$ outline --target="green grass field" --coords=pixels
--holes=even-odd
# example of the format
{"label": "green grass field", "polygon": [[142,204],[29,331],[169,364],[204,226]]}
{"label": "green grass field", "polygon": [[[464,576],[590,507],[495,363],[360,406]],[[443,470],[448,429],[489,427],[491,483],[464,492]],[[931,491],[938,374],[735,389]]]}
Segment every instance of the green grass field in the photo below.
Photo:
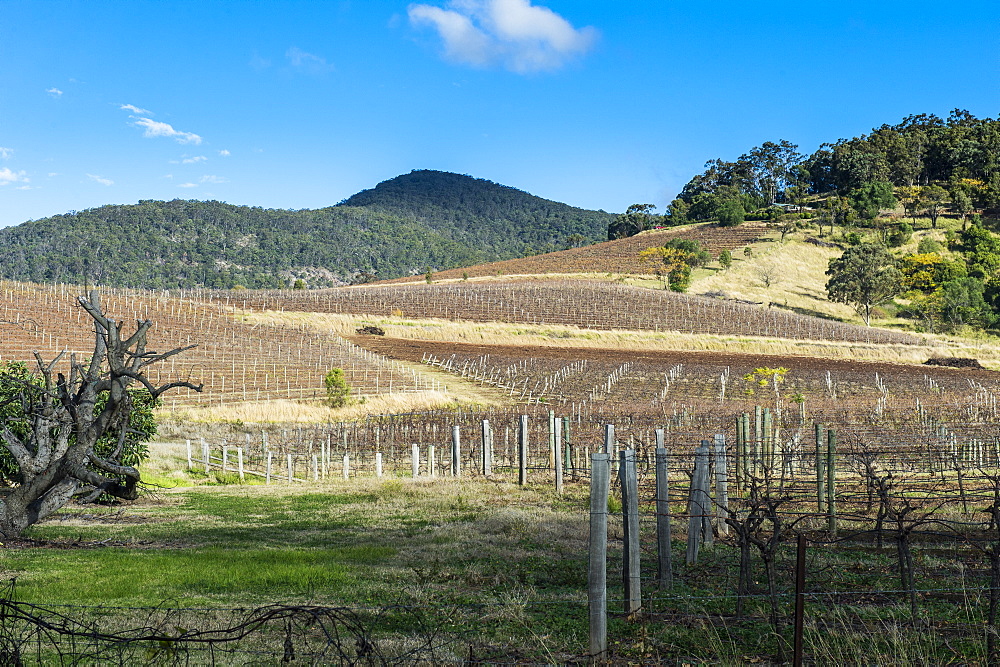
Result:
{"label": "green grass field", "polygon": [[[124,628],[141,620],[146,608],[234,609],[274,604],[344,606],[365,610],[396,610],[365,615],[370,637],[389,646],[415,636],[439,638],[444,649],[437,658],[483,655],[549,664],[585,659],[588,641],[587,600],[588,485],[568,483],[565,495],[557,496],[546,478],[523,488],[507,481],[441,478],[433,480],[359,478],[298,485],[217,485],[202,477],[189,480],[201,484],[158,491],[128,506],[71,508],[28,531],[36,546],[0,550],[0,570],[4,579],[16,578],[16,600],[38,604],[112,607],[99,612],[103,624]],[[896,595],[871,593],[898,588],[891,543],[879,552],[866,543],[810,552],[810,583],[816,591],[838,591],[836,599],[821,595],[808,600],[807,651],[818,663],[829,660],[938,664],[983,654],[980,635],[966,628],[982,626],[982,582],[967,571],[968,557],[955,560],[938,548],[917,555],[929,573],[917,587],[954,588],[956,600],[922,602],[920,624],[913,626],[907,605]],[[704,551],[697,565],[683,565],[683,526],[674,524],[675,586],[667,592],[653,589],[654,550],[648,524],[644,529],[644,615],[633,623],[621,615],[621,519],[611,516],[608,580],[610,649],[617,660],[738,664],[772,659],[778,642],[768,621],[759,562],[756,566],[757,594],[748,599],[744,618],[733,617],[736,551],[724,542]],[[790,541],[779,553],[784,613],[790,613],[789,581],[795,550]]]}

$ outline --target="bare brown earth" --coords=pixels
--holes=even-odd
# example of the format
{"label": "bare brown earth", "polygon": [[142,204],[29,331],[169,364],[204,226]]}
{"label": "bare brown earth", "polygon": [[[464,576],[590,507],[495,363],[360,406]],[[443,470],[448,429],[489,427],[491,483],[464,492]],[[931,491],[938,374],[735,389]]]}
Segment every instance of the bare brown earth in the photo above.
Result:
{"label": "bare brown earth", "polygon": [[744,369],[784,367],[789,369],[789,375],[824,373],[828,370],[846,376],[881,374],[902,379],[921,380],[930,373],[958,380],[964,383],[967,377],[983,382],[1000,380],[1000,374],[986,370],[929,367],[921,364],[902,364],[886,362],[864,362],[802,356],[727,353],[712,351],[659,351],[644,353],[638,351],[601,348],[562,348],[550,346],[529,346],[489,345],[443,341],[430,341],[385,337],[355,336],[350,339],[358,345],[389,358],[420,363],[426,354],[444,358],[454,354],[463,357],[490,355],[515,358],[566,360],[585,358],[613,363],[636,362],[654,362],[658,365],[682,364],[696,366]]}
{"label": "bare brown earth", "polygon": [[[985,370],[948,368],[885,362],[864,362],[800,356],[692,351],[641,351],[598,348],[568,348],[445,342],[358,336],[354,342],[391,359],[431,363],[437,369],[482,385],[511,400],[564,405],[568,403],[624,414],[648,412],[660,413],[668,407],[701,405],[706,411],[720,408],[724,394],[726,411],[753,410],[753,405],[777,399],[779,392],[785,401],[806,401],[812,414],[842,419],[845,410],[861,415],[890,410],[907,415],[931,406],[941,414],[957,414],[966,421],[983,409],[992,409],[993,397],[1000,393],[1000,373]],[[780,387],[764,380],[758,369],[783,369]]]}

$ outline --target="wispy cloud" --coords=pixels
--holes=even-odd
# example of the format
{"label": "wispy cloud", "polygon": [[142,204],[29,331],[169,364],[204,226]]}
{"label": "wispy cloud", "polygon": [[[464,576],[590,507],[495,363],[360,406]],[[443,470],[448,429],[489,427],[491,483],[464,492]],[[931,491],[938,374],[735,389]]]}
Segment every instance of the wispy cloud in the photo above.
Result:
{"label": "wispy cloud", "polygon": [[321,74],[335,70],[335,66],[327,62],[326,59],[320,56],[306,52],[294,46],[287,50],[285,54],[286,58],[293,68],[312,74]]}
{"label": "wispy cloud", "polygon": [[230,151],[226,149],[218,150],[218,154],[223,157],[227,157],[231,155]]}
{"label": "wispy cloud", "polygon": [[24,170],[15,172],[8,168],[2,168],[0,171],[0,186],[5,186],[14,183],[26,183],[31,182]]}
{"label": "wispy cloud", "polygon": [[443,7],[426,4],[411,4],[408,13],[411,23],[418,26],[426,25],[435,29],[443,40],[445,56],[455,62],[479,67],[502,66],[509,70],[520,73],[555,70],[590,50],[598,38],[598,32],[594,27],[575,28],[562,17],[546,7],[533,5],[530,0],[451,0]]}
{"label": "wispy cloud", "polygon": [[207,184],[218,184],[227,183],[230,181],[226,178],[214,175],[203,175],[200,180],[200,183]]}
{"label": "wispy cloud", "polygon": [[185,188],[193,188],[198,187],[196,183],[188,182],[184,182],[186,183],[179,184],[178,187]]}
{"label": "wispy cloud", "polygon": [[109,186],[114,185],[114,181],[108,178],[103,177],[98,175],[90,174],[85,174],[89,179],[97,183],[105,186]]}
{"label": "wispy cloud", "polygon": [[149,118],[140,117],[135,120],[134,125],[144,129],[144,137],[165,137],[172,138],[179,143],[186,144],[193,144],[197,145],[202,142],[202,138],[196,134],[177,130],[167,123],[153,120]]}
{"label": "wispy cloud", "polygon": [[192,157],[186,157],[181,160],[181,164],[194,164],[206,161],[209,159],[205,156],[194,156]]}
{"label": "wispy cloud", "polygon": [[48,89],[45,91],[55,98],[58,98],[63,95],[63,91],[60,90],[54,87]]}
{"label": "wispy cloud", "polygon": [[0,159],[9,159],[13,154],[13,149],[2,147],[0,147]]}
{"label": "wispy cloud", "polygon": [[122,111],[123,110],[129,111],[133,113],[145,116],[149,116],[154,115],[151,111],[129,104],[124,104],[119,107]]}

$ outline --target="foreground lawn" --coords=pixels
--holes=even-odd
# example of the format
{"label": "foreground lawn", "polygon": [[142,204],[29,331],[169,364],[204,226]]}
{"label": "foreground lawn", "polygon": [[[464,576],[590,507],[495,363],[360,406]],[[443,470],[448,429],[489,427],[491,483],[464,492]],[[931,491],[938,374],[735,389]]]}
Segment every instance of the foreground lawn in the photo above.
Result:
{"label": "foreground lawn", "polygon": [[[434,660],[478,659],[550,663],[585,662],[588,643],[587,594],[588,486],[570,484],[561,498],[544,483],[526,487],[478,479],[442,479],[432,481],[407,479],[334,481],[305,485],[203,486],[168,489],[126,506],[70,508],[28,532],[35,544],[0,548],[0,577],[16,581],[13,598],[81,616],[104,631],[118,631],[151,622],[161,609],[186,608],[201,621],[224,618],[221,611],[278,604],[350,607],[387,656],[434,642]],[[811,549],[808,565],[810,588],[819,594],[807,600],[806,651],[814,662],[937,664],[976,661],[983,658],[982,572],[972,571],[949,550],[928,547],[916,587],[954,590],[922,601],[916,621],[899,594],[891,546],[876,550],[869,541]],[[768,617],[759,562],[754,567],[756,583],[742,617],[734,616],[737,552],[725,542],[704,550],[696,565],[684,566],[682,527],[674,527],[674,588],[658,592],[651,581],[656,558],[648,524],[644,529],[644,615],[632,622],[621,614],[621,523],[612,515],[608,571],[609,647],[616,662],[737,664],[773,660],[779,644]],[[779,553],[781,612],[788,641],[794,547],[790,545]],[[280,633],[259,638],[263,650],[280,652],[281,637]]]}

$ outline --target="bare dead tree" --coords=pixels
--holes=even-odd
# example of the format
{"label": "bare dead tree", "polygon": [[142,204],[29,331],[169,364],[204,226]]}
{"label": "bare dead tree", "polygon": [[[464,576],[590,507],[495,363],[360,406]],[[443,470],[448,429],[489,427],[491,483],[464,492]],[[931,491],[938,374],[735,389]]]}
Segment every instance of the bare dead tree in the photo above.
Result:
{"label": "bare dead tree", "polygon": [[[20,470],[18,484],[0,490],[0,535],[8,539],[19,535],[28,527],[56,511],[76,495],[91,499],[104,494],[128,500],[137,498],[140,475],[136,467],[121,464],[121,456],[128,432],[127,426],[133,406],[129,388],[137,384],[154,399],[174,388],[188,388],[200,392],[203,387],[183,380],[155,387],[144,374],[146,367],[194,347],[183,347],[160,353],[147,350],[147,334],[152,325],[150,320],[137,321],[135,333],[123,338],[123,323],[111,321],[102,311],[97,291],[91,291],[89,298],[79,297],[79,304],[95,322],[95,340],[93,354],[86,360],[71,354],[68,377],[54,370],[65,353],[46,363],[36,351],[35,358],[42,386],[21,381],[18,397],[21,404],[20,429],[8,418],[0,421],[0,440]],[[119,443],[110,454],[100,455],[96,449],[97,442],[109,434],[117,434]],[[12,378],[0,378],[0,381],[17,381]]]}

